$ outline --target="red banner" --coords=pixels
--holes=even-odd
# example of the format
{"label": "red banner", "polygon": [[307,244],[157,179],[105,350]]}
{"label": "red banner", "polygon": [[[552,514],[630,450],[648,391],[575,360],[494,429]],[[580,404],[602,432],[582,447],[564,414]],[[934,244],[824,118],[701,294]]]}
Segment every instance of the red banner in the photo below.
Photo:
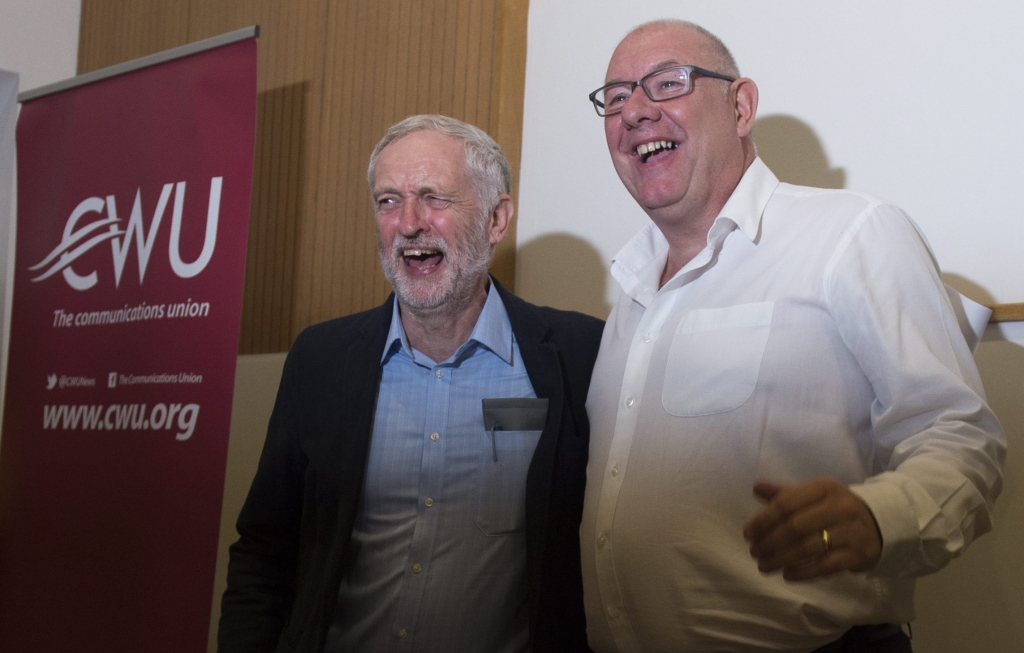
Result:
{"label": "red banner", "polygon": [[243,287],[256,120],[256,43],[249,39],[25,102],[18,124],[18,221],[9,372],[0,454],[0,650],[22,653],[67,651],[188,653],[206,651],[214,578]]}

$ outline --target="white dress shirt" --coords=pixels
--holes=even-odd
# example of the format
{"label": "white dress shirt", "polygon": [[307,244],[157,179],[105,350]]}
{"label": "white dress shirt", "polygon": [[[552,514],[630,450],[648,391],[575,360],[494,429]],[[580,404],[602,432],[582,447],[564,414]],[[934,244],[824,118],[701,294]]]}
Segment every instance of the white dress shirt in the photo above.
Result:
{"label": "white dress shirt", "polygon": [[[914,577],[939,569],[991,525],[991,506],[1000,489],[1006,436],[986,403],[977,370],[926,242],[911,220],[897,207],[860,193],[782,185],[760,159],[755,159],[710,229],[706,247],[659,290],[669,244],[651,223],[616,256],[611,271],[623,291],[607,322],[587,402],[592,431],[581,539],[588,640],[596,652],[811,650],[839,638],[851,625],[909,621],[913,616]],[[790,485],[829,476],[847,484],[872,509],[883,538],[882,558],[870,573],[844,573],[816,581],[792,582],[759,573],[741,529],[763,506],[751,490],[758,480]]]}

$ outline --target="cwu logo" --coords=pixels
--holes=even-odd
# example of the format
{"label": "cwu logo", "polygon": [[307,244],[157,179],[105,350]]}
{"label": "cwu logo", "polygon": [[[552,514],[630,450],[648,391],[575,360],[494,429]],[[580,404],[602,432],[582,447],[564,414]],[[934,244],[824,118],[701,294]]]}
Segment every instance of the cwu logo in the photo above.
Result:
{"label": "cwu logo", "polygon": [[[172,269],[179,278],[191,278],[203,271],[212,257],[216,242],[223,177],[211,177],[204,243],[201,252],[195,261],[186,264],[181,258],[179,247],[186,182],[168,183],[164,185],[147,233],[144,227],[141,188],[137,191],[127,226],[123,229],[117,212],[116,198],[112,195],[88,198],[79,203],[68,218],[60,244],[41,261],[27,269],[33,272],[43,270],[32,282],[42,281],[60,272],[71,287],[82,292],[96,285],[98,278],[96,270],[80,275],[71,266],[77,259],[96,246],[109,240],[111,246],[116,287],[118,288],[132,242],[136,243],[140,285],[144,278],[157,233],[173,193],[174,197],[168,254]],[[107,218],[96,220],[77,228],[80,220],[90,213],[103,214],[105,209]]]}

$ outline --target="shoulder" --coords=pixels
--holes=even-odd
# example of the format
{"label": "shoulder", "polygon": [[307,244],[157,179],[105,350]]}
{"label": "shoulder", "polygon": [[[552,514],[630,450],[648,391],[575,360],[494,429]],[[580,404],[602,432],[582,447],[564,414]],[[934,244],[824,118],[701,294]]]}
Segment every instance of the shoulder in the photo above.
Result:
{"label": "shoulder", "polygon": [[829,189],[780,183],[770,201],[769,209],[785,208],[800,215],[805,211],[808,218],[820,220],[823,214],[839,218],[845,216],[848,221],[860,216],[872,214],[907,217],[904,211],[888,200],[863,192],[846,189]]}
{"label": "shoulder", "polygon": [[513,295],[499,285],[497,286],[517,338],[531,338],[568,344],[591,345],[595,347],[599,344],[604,325],[604,321],[586,314],[544,306],[538,306]]}
{"label": "shoulder", "polygon": [[589,315],[574,311],[562,310],[544,306],[537,306],[530,304],[536,311],[538,315],[550,325],[556,336],[562,337],[570,335],[587,340],[595,339],[599,340],[604,326],[604,321]]}
{"label": "shoulder", "polygon": [[892,202],[866,193],[843,189],[824,189],[780,183],[765,210],[762,223],[763,231],[770,239],[778,238],[783,243],[795,238],[793,245],[826,256],[834,256],[847,249],[853,241],[875,242],[888,239],[926,241],[919,227],[904,210]]}
{"label": "shoulder", "polygon": [[332,319],[305,328],[295,340],[289,356],[312,355],[318,357],[328,357],[332,353],[346,349],[355,342],[380,340],[382,344],[390,325],[393,298],[389,298],[384,304],[375,308],[346,316]]}
{"label": "shoulder", "polygon": [[575,328],[600,330],[603,326],[604,321],[592,316],[575,311],[559,309],[547,306],[539,306],[508,293],[504,293],[502,298],[508,312],[514,312],[548,324],[552,329],[568,329]]}

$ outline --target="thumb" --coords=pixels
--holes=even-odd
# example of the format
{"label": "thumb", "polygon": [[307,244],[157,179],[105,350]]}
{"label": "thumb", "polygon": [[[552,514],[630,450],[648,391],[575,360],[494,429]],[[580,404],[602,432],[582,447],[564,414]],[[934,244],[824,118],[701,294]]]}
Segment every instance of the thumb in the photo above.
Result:
{"label": "thumb", "polygon": [[755,495],[766,501],[771,501],[782,488],[782,486],[767,482],[761,482],[755,483],[753,490]]}

